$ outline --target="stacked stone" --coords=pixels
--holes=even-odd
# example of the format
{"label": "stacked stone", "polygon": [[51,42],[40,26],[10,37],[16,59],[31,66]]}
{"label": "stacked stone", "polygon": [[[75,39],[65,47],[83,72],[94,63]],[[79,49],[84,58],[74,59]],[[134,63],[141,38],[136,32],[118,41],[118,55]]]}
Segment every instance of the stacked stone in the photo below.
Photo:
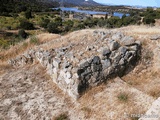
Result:
{"label": "stacked stone", "polygon": [[23,55],[13,60],[10,60],[10,64],[14,66],[22,66],[28,63],[32,63],[36,60],[38,60],[42,66],[46,68],[48,73],[56,84],[66,93],[68,93],[72,98],[77,99],[81,95],[82,95],[84,91],[89,88],[97,85],[103,82],[111,77],[118,75],[123,75],[125,71],[131,64],[136,63],[137,58],[140,52],[140,47],[141,45],[139,41],[135,41],[133,37],[126,36],[119,32],[115,33],[111,31],[103,32],[105,31],[94,31],[93,36],[97,39],[91,43],[86,40],[85,43],[81,43],[85,46],[81,49],[77,49],[79,44],[76,45],[70,44],[67,46],[56,49],[44,50],[42,49],[30,50]]}

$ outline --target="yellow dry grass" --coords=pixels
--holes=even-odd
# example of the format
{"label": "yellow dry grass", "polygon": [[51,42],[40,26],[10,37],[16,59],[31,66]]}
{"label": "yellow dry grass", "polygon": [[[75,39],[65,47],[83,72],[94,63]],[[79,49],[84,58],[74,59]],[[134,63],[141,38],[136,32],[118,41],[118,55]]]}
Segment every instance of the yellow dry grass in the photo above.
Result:
{"label": "yellow dry grass", "polygon": [[[81,105],[80,111],[85,111],[82,109],[86,108],[85,109],[86,118],[91,120],[94,119],[96,120],[97,119],[101,120],[106,119],[114,119],[112,120],[120,119],[129,120],[133,119],[131,116],[131,114],[144,114],[147,109],[151,106],[151,104],[154,100],[153,98],[133,88],[129,85],[124,82],[118,78],[116,78],[116,79],[108,81],[106,86],[105,84],[104,84],[94,88],[85,93],[85,95],[80,98],[79,102]],[[122,102],[119,98],[119,95],[121,95],[123,94],[127,95],[127,99],[123,101],[122,99]]]}
{"label": "yellow dry grass", "polygon": [[[5,62],[10,59],[13,58],[14,58],[19,55],[23,53],[31,48],[35,47],[36,46],[35,44],[31,44],[30,41],[31,37],[25,40],[25,41],[18,44],[14,46],[12,46],[7,50],[1,50],[0,53],[0,62]],[[36,36],[38,40],[38,45],[43,44],[52,40],[56,39],[60,37],[60,35],[55,34],[43,33],[45,34],[41,34]]]}
{"label": "yellow dry grass", "polygon": [[0,75],[4,74],[7,70],[11,69],[11,66],[6,63],[8,62],[1,62],[0,65]]}

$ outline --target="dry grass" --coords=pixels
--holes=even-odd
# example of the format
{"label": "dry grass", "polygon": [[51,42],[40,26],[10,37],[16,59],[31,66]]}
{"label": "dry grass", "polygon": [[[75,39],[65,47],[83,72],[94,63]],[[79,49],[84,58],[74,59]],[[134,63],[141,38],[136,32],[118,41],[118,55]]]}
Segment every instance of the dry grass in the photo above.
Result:
{"label": "dry grass", "polygon": [[10,64],[9,66],[6,62],[1,62],[0,65],[0,75],[4,74],[6,71],[12,68]]}
{"label": "dry grass", "polygon": [[[8,60],[12,58],[14,58],[19,55],[23,53],[31,48],[35,47],[37,44],[34,42],[30,42],[30,39],[34,38],[33,37],[33,36],[29,38],[24,42],[20,43],[14,46],[10,47],[10,49],[6,50],[4,50],[0,51],[0,62],[3,62]],[[52,34],[44,33],[45,34],[41,34],[34,37],[38,40],[38,45],[43,44],[47,42],[57,38],[60,37],[60,36],[56,34]]]}
{"label": "dry grass", "polygon": [[84,112],[85,116],[85,120],[86,119],[90,118],[92,114],[92,110],[88,107],[83,107],[80,109]]}
{"label": "dry grass", "polygon": [[124,29],[126,33],[131,33],[133,35],[137,35],[135,34],[142,35],[150,35],[159,34],[160,32],[159,27],[152,27],[143,25],[137,26],[133,25],[135,26],[129,26],[122,28]]}
{"label": "dry grass", "polygon": [[92,89],[85,93],[85,95],[81,97],[79,101],[81,105],[82,106],[87,107],[87,111],[89,111],[89,115],[91,116],[90,119],[101,119],[99,120],[108,119],[117,119],[123,119],[128,120],[135,119],[137,118],[128,117],[126,118],[125,114],[126,112],[129,116],[130,115],[134,113],[145,113],[145,112],[154,100],[148,96],[137,90],[128,85],[124,82],[118,79],[116,79],[107,82],[107,85],[101,85]]}

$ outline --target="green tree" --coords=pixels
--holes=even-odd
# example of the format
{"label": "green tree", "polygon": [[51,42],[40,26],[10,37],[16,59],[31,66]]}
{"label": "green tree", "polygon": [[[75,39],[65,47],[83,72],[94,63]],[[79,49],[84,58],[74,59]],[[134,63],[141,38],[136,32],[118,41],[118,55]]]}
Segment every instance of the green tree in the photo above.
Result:
{"label": "green tree", "polygon": [[34,29],[34,25],[28,21],[26,20],[21,20],[20,23],[20,28],[27,30],[33,30]]}
{"label": "green tree", "polygon": [[62,26],[62,18],[60,17],[56,17],[54,21],[57,25],[58,23],[58,26]]}
{"label": "green tree", "polygon": [[40,22],[40,26],[46,29],[48,25],[50,22],[51,21],[47,18],[45,19],[44,19]]}
{"label": "green tree", "polygon": [[66,32],[70,31],[72,29],[74,22],[70,20],[63,22],[63,26],[64,30],[62,31]]}
{"label": "green tree", "polygon": [[25,13],[25,18],[29,19],[32,18],[32,14],[30,10],[27,10]]}
{"label": "green tree", "polygon": [[50,22],[47,27],[48,32],[53,33],[59,33],[60,31],[59,27],[59,23],[57,22]]}
{"label": "green tree", "polygon": [[154,24],[155,23],[155,19],[151,16],[147,15],[149,16],[145,16],[143,19],[143,23],[146,24]]}

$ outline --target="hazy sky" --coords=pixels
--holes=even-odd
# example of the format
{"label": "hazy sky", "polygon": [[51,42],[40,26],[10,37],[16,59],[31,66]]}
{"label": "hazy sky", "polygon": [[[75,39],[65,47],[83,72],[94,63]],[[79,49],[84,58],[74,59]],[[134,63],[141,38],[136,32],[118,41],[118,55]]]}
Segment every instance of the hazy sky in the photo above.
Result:
{"label": "hazy sky", "polygon": [[99,3],[113,4],[118,5],[133,5],[148,6],[155,6],[160,7],[160,0],[93,0]]}

